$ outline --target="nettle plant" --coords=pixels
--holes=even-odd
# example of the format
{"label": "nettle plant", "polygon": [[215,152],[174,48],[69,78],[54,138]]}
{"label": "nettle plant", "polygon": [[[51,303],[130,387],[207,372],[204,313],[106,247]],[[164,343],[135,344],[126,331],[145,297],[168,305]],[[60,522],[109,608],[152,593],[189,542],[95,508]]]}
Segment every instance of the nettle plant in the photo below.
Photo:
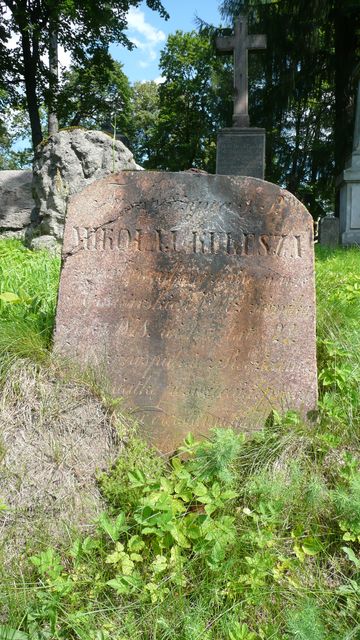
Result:
{"label": "nettle plant", "polygon": [[[120,510],[113,516],[103,513],[98,520],[98,535],[76,540],[71,551],[72,570],[62,570],[58,556],[48,552],[31,558],[42,578],[47,584],[53,580],[55,567],[56,581],[66,597],[82,583],[92,580],[92,591],[95,596],[107,589],[113,590],[120,596],[136,595],[140,599],[161,603],[172,588],[188,588],[193,578],[194,565],[205,564],[211,571],[219,570],[227,552],[236,539],[235,517],[224,512],[230,501],[238,496],[231,486],[232,480],[231,468],[244,438],[228,430],[220,430],[215,433],[214,441],[202,444],[196,441],[189,435],[175,457],[170,460],[170,468],[153,480],[149,479],[141,468],[135,468],[127,473],[126,492],[127,512]],[[97,557],[95,573],[91,578],[87,559],[95,553]]]}
{"label": "nettle plant", "polygon": [[[123,512],[118,515],[113,530],[109,531],[109,520],[104,515],[100,520],[100,525],[114,542],[114,550],[106,557],[105,562],[113,567],[114,577],[107,583],[120,594],[143,590],[144,596],[155,602],[164,598],[172,586],[185,587],[188,582],[183,562],[191,556],[196,561],[205,561],[209,567],[216,570],[225,557],[226,550],[235,539],[235,518],[222,512],[227,502],[238,496],[228,485],[230,477],[227,468],[228,459],[219,466],[206,455],[207,450],[190,435],[179,450],[179,454],[185,454],[188,458],[172,457],[170,472],[151,482],[140,469],[129,472],[129,489],[137,491],[137,502],[130,523]],[[233,433],[218,431],[218,440],[230,440],[234,443],[239,440]],[[239,448],[234,446],[229,457],[234,458]],[[199,455],[194,459],[195,451]]]}

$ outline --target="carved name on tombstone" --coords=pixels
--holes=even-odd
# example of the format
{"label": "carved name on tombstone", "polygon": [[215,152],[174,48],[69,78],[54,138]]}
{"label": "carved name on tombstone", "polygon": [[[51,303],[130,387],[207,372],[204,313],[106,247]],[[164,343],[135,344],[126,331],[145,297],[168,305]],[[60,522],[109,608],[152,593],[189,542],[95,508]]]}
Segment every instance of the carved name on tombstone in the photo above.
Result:
{"label": "carved name on tombstone", "polygon": [[172,451],[190,430],[201,436],[214,426],[233,426],[244,430],[259,428],[271,410],[293,408],[306,412],[315,407],[317,395],[315,349],[315,322],[312,219],[302,204],[287,192],[272,184],[252,178],[146,172],[124,172],[95,182],[71,200],[65,226],[63,261],[55,334],[55,349],[81,363],[93,365],[107,376],[114,393],[122,396],[141,421],[150,440],[164,451]]}

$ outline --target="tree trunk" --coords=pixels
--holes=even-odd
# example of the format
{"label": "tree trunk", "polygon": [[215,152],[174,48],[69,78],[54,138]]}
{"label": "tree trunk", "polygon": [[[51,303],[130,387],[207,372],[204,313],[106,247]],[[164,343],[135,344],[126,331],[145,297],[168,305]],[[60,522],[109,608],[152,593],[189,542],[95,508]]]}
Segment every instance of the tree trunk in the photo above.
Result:
{"label": "tree trunk", "polygon": [[21,38],[24,66],[24,78],[26,94],[31,128],[32,144],[34,151],[38,144],[42,141],[43,137],[41,127],[37,95],[36,88],[37,90],[36,75],[37,63],[34,61],[31,50],[29,34],[28,31],[21,30]]}
{"label": "tree trunk", "polygon": [[56,100],[58,85],[58,37],[57,28],[54,23],[50,23],[49,32],[49,71],[50,75],[49,84],[49,94],[48,117],[48,132],[49,136],[53,134],[58,133],[59,127],[56,111]]}

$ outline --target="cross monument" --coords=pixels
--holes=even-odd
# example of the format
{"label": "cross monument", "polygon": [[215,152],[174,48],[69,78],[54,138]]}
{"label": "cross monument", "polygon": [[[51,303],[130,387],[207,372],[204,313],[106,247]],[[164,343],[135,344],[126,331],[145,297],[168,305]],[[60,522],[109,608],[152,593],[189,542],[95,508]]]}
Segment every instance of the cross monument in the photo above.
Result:
{"label": "cross monument", "polygon": [[263,179],[265,174],[265,129],[250,127],[248,109],[248,51],[266,49],[266,35],[253,35],[248,33],[247,15],[241,14],[235,19],[235,27],[232,35],[216,37],[216,47],[220,54],[226,54],[233,53],[234,59],[234,105],[232,121],[232,126],[220,130],[217,137],[216,174],[235,175],[251,176]]}
{"label": "cross monument", "polygon": [[220,54],[234,53],[234,88],[235,92],[234,101],[233,126],[238,127],[249,127],[248,102],[248,51],[262,50],[266,49],[266,35],[252,35],[248,34],[247,16],[241,13],[235,21],[234,35],[217,37],[216,40],[216,47]]}

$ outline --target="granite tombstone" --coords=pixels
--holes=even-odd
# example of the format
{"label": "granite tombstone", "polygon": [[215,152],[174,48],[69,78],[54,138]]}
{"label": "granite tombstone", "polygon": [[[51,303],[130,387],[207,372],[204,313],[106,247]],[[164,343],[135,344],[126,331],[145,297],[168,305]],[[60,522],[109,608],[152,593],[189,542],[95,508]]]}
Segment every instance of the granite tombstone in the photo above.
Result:
{"label": "granite tombstone", "polygon": [[327,214],[319,220],[319,242],[321,245],[334,247],[339,245],[339,233],[340,235],[339,226],[339,218],[338,218],[331,214]]}
{"label": "granite tombstone", "polygon": [[164,452],[173,450],[190,430],[200,436],[215,426],[232,426],[242,429],[257,429],[273,409],[295,408],[305,413],[315,407],[317,395],[315,348],[315,316],[313,262],[313,224],[309,213],[294,196],[272,184],[252,178],[147,172],[123,172],[95,182],[73,197],[69,206],[65,227],[62,271],[56,323],[55,349],[81,363],[97,367],[107,375],[114,393],[123,396],[128,406],[133,408],[150,440]]}

